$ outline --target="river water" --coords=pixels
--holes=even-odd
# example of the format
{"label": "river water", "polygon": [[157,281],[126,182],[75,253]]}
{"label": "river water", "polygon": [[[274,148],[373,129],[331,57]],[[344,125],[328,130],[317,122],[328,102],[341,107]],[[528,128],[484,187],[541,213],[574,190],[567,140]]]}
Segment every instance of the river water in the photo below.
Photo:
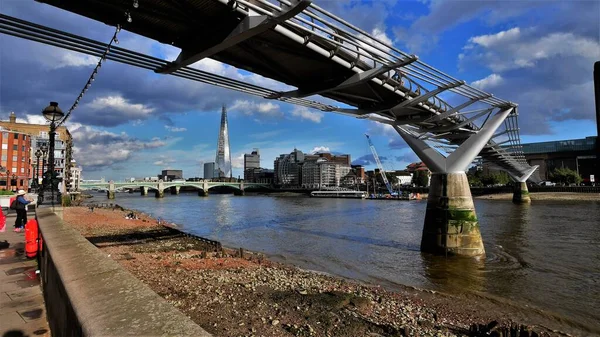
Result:
{"label": "river water", "polygon": [[[475,200],[487,257],[481,261],[470,259],[448,259],[420,253],[419,248],[426,201],[388,201],[329,199],[295,197],[212,195],[200,198],[195,194],[167,195],[162,199],[136,194],[118,193],[115,202],[124,207],[138,210],[177,224],[186,231],[204,237],[220,241],[226,246],[258,251],[307,268],[392,287],[401,284],[453,293],[466,291],[491,294],[550,311],[592,327],[599,328],[600,316],[600,202],[535,201],[532,205],[514,205],[510,201]],[[104,201],[102,196],[96,195],[93,200],[97,202]]]}

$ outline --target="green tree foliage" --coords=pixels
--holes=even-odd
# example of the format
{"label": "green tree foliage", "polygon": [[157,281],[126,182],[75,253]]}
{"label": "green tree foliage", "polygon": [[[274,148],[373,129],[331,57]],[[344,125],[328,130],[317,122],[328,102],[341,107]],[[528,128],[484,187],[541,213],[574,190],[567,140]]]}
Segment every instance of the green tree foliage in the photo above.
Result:
{"label": "green tree foliage", "polygon": [[427,187],[429,182],[429,172],[427,171],[416,171],[413,173],[412,182],[413,184],[418,187]]}
{"label": "green tree foliage", "polygon": [[500,171],[502,172],[493,172],[484,175],[482,171],[477,171],[473,173],[468,173],[467,176],[470,186],[475,187],[494,186],[501,185],[503,186],[509,183],[511,180],[509,176],[506,172]]}
{"label": "green tree foliage", "polygon": [[568,168],[557,168],[550,173],[550,180],[553,182],[566,185],[571,184],[577,184],[581,183],[583,179],[581,177],[577,172]]}

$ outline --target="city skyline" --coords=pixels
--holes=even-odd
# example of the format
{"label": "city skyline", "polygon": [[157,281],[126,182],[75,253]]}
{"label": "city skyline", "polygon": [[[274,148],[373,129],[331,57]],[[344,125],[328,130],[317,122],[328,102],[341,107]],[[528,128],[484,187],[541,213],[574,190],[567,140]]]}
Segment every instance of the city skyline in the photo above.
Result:
{"label": "city skyline", "polygon": [[[260,147],[263,167],[272,168],[272,159],[297,147],[308,153],[321,150],[348,154],[371,170],[374,166],[363,133],[370,133],[387,169],[400,169],[418,159],[395,132],[380,124],[252,97],[202,84],[157,74],[108,61],[104,64],[92,86],[67,124],[74,137],[74,158],[82,165],[86,179],[114,176],[142,176],[168,168],[182,169],[190,176],[203,176],[202,164],[215,160],[214,139],[218,136],[219,108],[225,102],[229,108],[229,128],[233,177],[243,176],[243,154]],[[593,61],[600,58],[598,2],[575,1],[567,3],[553,2],[485,3],[458,2],[451,6],[440,1],[397,3],[392,1],[372,2],[316,2],[320,5],[355,23],[362,28],[454,76],[519,104],[521,133],[523,142],[581,138],[595,135],[592,76]],[[96,63],[96,58],[0,34],[0,42],[4,47],[0,52],[0,116],[4,121],[13,110],[21,121],[42,123],[41,109],[50,101],[58,101],[63,110],[68,109]],[[113,32],[111,27],[40,3],[11,1],[2,3],[2,13],[107,42]],[[119,46],[171,60],[178,54],[178,49],[123,31],[119,35]],[[289,87],[206,58],[193,67],[279,90],[289,90]],[[370,11],[377,20],[363,20],[364,11]]]}

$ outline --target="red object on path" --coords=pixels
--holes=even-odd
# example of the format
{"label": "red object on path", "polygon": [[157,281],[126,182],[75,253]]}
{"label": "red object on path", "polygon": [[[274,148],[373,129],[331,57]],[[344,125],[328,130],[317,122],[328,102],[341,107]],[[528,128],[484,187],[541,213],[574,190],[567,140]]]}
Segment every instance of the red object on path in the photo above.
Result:
{"label": "red object on path", "polygon": [[38,250],[38,224],[35,219],[31,219],[26,223],[25,228],[25,250],[27,258],[33,258],[37,256]]}
{"label": "red object on path", "polygon": [[0,232],[5,232],[6,228],[6,218],[0,206]]}

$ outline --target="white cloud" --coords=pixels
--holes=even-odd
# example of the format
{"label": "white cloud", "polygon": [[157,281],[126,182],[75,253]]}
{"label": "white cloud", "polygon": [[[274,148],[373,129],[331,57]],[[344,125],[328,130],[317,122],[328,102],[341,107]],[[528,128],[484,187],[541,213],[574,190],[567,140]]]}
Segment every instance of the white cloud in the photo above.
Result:
{"label": "white cloud", "polygon": [[23,118],[17,118],[16,122],[20,123],[37,124],[41,124],[41,125],[45,124],[49,124],[48,122],[41,114],[37,115],[32,115],[28,114]]}
{"label": "white cloud", "polygon": [[261,115],[267,117],[279,117],[283,116],[283,112],[281,110],[279,105],[272,102],[264,102],[258,103],[253,101],[245,100],[236,100],[233,104],[229,109],[231,111],[238,111],[243,113],[248,116],[256,114]]}
{"label": "white cloud", "polygon": [[239,168],[243,169],[244,165],[244,153],[240,153],[232,157],[232,168]]}
{"label": "white cloud", "polygon": [[187,131],[187,128],[181,127],[175,127],[173,126],[165,125],[165,127],[168,131],[173,132],[183,132]]}
{"label": "white cloud", "polygon": [[73,157],[88,170],[106,169],[128,161],[141,151],[158,148],[166,146],[168,142],[159,139],[145,140],[136,139],[131,137],[124,132],[119,134],[86,126],[76,123],[68,124],[74,141]]}
{"label": "white cloud", "polygon": [[296,117],[300,117],[301,120],[306,120],[311,121],[315,123],[320,123],[324,115],[322,112],[316,111],[311,111],[309,108],[301,106],[295,106],[291,112],[291,115]]}
{"label": "white cloud", "polygon": [[482,79],[472,82],[471,85],[479,89],[483,90],[492,88],[497,86],[503,83],[504,82],[504,78],[500,75],[494,73]]}
{"label": "white cloud", "polygon": [[315,146],[310,152],[311,154],[320,153],[327,153],[331,152],[330,148],[325,146]]}
{"label": "white cloud", "polygon": [[476,36],[469,39],[469,43],[474,43],[486,47],[492,47],[497,45],[502,44],[513,42],[519,39],[521,31],[519,27],[515,27],[508,30],[499,32],[495,34]]}
{"label": "white cloud", "polygon": [[86,107],[93,110],[97,110],[110,109],[125,113],[130,117],[135,116],[146,117],[156,109],[147,106],[143,104],[133,104],[123,97],[119,95],[109,96],[95,98],[91,103],[86,104]]}
{"label": "white cloud", "polygon": [[461,62],[468,62],[474,59],[479,60],[496,73],[515,69],[532,68],[540,61],[556,58],[563,58],[573,57],[587,59],[590,63],[600,58],[600,43],[593,39],[562,32],[551,33],[543,36],[536,36],[536,29],[522,31],[517,27],[509,30],[500,32],[495,34],[476,36],[469,39],[469,43],[464,48],[464,54],[460,56]]}

